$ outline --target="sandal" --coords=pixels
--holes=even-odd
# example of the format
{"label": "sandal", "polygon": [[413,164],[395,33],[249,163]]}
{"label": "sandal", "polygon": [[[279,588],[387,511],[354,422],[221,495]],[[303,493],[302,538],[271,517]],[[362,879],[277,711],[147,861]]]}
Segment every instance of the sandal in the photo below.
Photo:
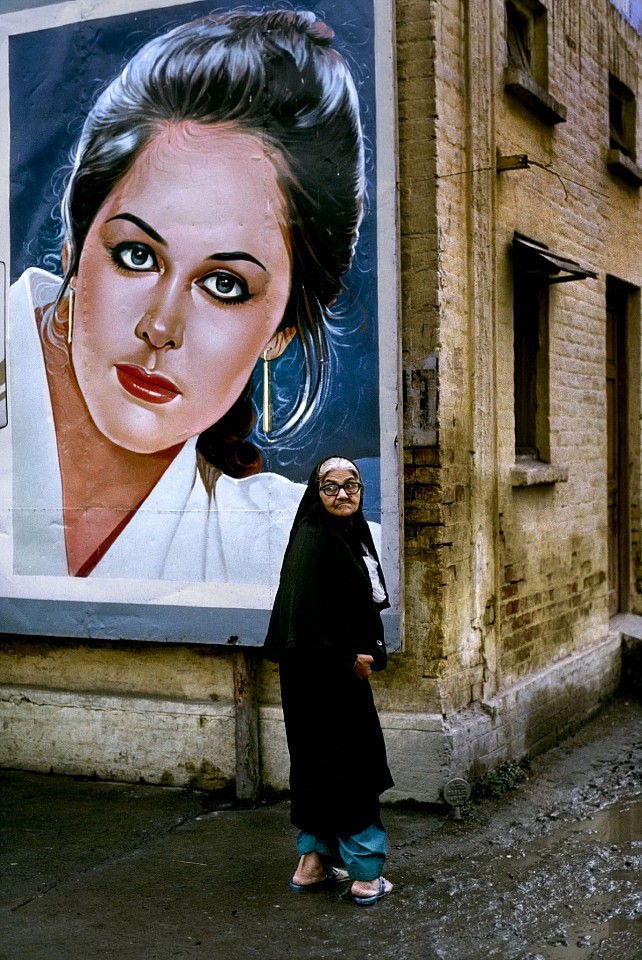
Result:
{"label": "sandal", "polygon": [[337,867],[331,867],[326,870],[325,875],[323,879],[309,884],[298,884],[291,880],[289,885],[292,890],[296,892],[301,892],[317,890],[328,885],[347,881],[349,877],[347,870]]}
{"label": "sandal", "polygon": [[379,879],[379,891],[371,896],[365,897],[353,897],[355,903],[359,905],[368,905],[374,903],[385,896],[390,894],[393,888],[387,889],[386,886],[386,882],[385,878],[381,877]]}

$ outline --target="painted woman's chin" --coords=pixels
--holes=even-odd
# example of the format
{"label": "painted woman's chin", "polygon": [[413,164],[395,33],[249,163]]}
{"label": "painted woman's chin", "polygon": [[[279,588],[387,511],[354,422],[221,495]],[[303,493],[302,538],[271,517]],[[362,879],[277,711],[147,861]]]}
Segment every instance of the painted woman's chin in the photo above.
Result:
{"label": "painted woman's chin", "polygon": [[[115,446],[132,453],[145,455],[160,454],[180,447],[218,421],[233,405],[236,394],[232,391],[208,404],[204,403],[200,396],[187,398],[182,394],[167,402],[147,402],[131,397],[112,379],[107,378],[99,390],[86,389],[83,394],[89,416],[100,433]],[[90,384],[79,383],[80,389],[89,388]]]}
{"label": "painted woman's chin", "polygon": [[181,433],[169,431],[156,431],[142,428],[139,424],[133,425],[129,422],[125,424],[110,422],[103,418],[92,416],[95,426],[105,439],[115,446],[134,454],[147,455],[161,454],[182,446],[193,436],[197,435],[201,430],[190,433],[185,432]]}
{"label": "painted woman's chin", "polygon": [[148,444],[129,441],[127,438],[119,443],[119,438],[105,435],[107,440],[116,446],[133,454],[148,456],[159,455],[169,452],[173,450],[177,452],[189,438],[177,439],[173,442],[167,443]]}

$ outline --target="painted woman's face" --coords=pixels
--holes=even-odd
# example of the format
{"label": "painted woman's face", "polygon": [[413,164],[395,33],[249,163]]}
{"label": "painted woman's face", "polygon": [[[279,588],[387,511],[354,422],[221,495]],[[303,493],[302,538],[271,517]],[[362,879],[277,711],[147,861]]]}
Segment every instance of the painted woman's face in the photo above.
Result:
{"label": "painted woman's face", "polygon": [[149,453],[167,449],[201,432],[228,411],[248,381],[259,354],[269,345],[282,319],[290,293],[291,271],[285,203],[275,168],[260,140],[227,126],[208,127],[187,123],[165,127],[143,152],[104,203],[89,230],[78,267],[72,348],[73,368],[91,416],[99,430],[114,443],[134,452]]}

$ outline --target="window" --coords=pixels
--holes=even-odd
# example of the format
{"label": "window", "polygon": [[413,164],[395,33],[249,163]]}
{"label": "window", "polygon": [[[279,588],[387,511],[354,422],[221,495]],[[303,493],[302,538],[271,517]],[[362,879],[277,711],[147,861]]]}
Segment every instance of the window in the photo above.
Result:
{"label": "window", "polygon": [[[516,460],[532,461],[541,466],[550,464],[551,457],[549,421],[549,313],[550,287],[555,284],[597,276],[595,272],[567,257],[552,252],[544,245],[515,233],[513,244],[513,307],[515,451]],[[531,471],[513,470],[513,485],[529,485],[533,483],[548,483],[567,479],[567,472],[562,468],[552,466],[548,469]]]}
{"label": "window", "polygon": [[549,124],[566,121],[566,108],[548,93],[548,29],[546,8],[537,0],[506,0],[506,29],[507,63],[505,83],[506,90]]}
{"label": "window", "polygon": [[635,159],[635,98],[632,92],[614,76],[609,75],[609,124],[610,148],[619,150],[626,156]]}
{"label": "window", "polygon": [[526,5],[512,0],[508,0],[506,7],[507,40],[509,64],[526,72],[542,87],[546,89],[547,81],[546,34],[546,11],[539,5]]}
{"label": "window", "polygon": [[639,188],[642,184],[642,168],[635,163],[636,155],[636,100],[632,91],[614,75],[609,74],[609,147],[606,160],[609,170],[630,185]]}
{"label": "window", "polygon": [[515,456],[548,462],[550,458],[548,421],[549,413],[548,324],[548,283],[545,277],[529,274],[524,257],[517,253],[515,259],[514,284],[514,386],[515,408]]}

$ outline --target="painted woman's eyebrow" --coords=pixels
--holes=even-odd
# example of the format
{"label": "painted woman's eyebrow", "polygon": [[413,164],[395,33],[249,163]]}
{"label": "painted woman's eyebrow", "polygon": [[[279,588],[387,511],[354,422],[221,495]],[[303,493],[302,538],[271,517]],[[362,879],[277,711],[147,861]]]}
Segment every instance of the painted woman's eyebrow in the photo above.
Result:
{"label": "painted woman's eyebrow", "polygon": [[130,213],[125,212],[108,219],[107,223],[116,220],[123,220],[128,221],[139,227],[144,232],[152,239],[163,246],[167,246],[167,243],[161,235],[152,227],[143,220],[135,215]]}
{"label": "painted woman's eyebrow", "polygon": [[[152,227],[141,218],[131,213],[125,212],[110,218],[107,222],[111,222],[115,220],[124,220],[132,223],[137,226],[151,238],[163,246],[167,247],[167,241]],[[267,272],[267,268],[257,259],[249,253],[242,251],[230,251],[228,252],[220,252],[213,254],[207,258],[208,260],[231,261],[239,260],[251,262],[260,267],[263,271]]]}
{"label": "painted woman's eyebrow", "polygon": [[259,266],[263,270],[267,273],[267,268],[262,263],[249,253],[241,251],[233,251],[229,252],[221,252],[213,254],[206,259],[212,260],[233,261],[238,260],[249,261]]}

